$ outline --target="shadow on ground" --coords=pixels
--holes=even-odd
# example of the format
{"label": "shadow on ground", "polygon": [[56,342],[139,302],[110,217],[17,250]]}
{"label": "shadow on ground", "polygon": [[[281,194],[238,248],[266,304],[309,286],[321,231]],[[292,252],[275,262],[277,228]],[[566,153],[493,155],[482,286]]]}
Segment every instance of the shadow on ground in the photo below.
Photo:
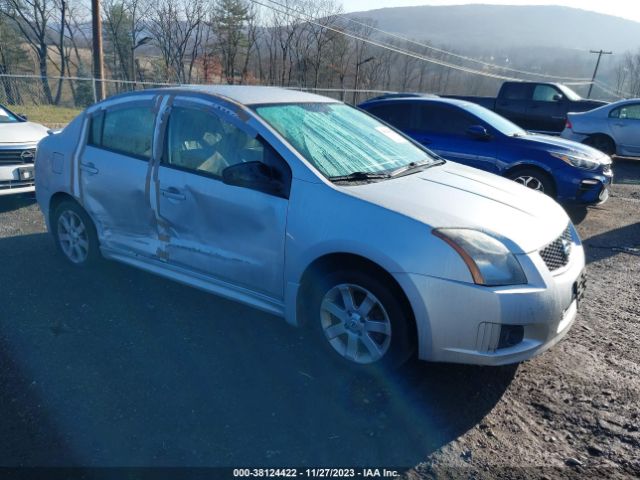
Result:
{"label": "shadow on ground", "polygon": [[20,195],[9,195],[0,197],[0,213],[3,213],[19,209],[33,204],[36,202],[34,194],[22,194]]}
{"label": "shadow on ground", "polygon": [[640,257],[640,222],[639,222],[605,232],[582,240],[585,246],[587,263],[598,261],[622,253],[626,253]]}
{"label": "shadow on ground", "polygon": [[0,465],[51,465],[70,464],[102,466],[285,466],[393,465],[407,468],[477,424],[494,406],[514,377],[516,367],[488,368],[412,363],[395,377],[353,374],[328,362],[301,330],[288,326],[283,321],[244,306],[109,261],[96,270],[74,269],[59,258],[48,235],[37,234],[0,239],[4,285],[0,292],[0,303],[4,306],[0,326],[3,347],[0,405],[14,420],[0,422]]}

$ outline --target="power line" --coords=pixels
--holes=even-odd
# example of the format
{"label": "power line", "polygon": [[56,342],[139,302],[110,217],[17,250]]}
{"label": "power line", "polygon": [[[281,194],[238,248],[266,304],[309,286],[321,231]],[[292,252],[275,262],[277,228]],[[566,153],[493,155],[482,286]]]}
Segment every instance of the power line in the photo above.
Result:
{"label": "power line", "polygon": [[[590,80],[587,78],[580,78],[565,76],[559,76],[520,70],[505,66],[495,64],[459,54],[452,52],[423,43],[395,33],[386,31],[365,23],[356,20],[344,14],[338,14],[338,16],[347,20],[352,23],[369,28],[375,31],[404,41],[412,44],[467,61],[476,63],[487,67],[499,69],[521,74],[526,75],[559,80],[570,80],[578,82]],[[279,4],[273,0],[266,0],[274,3]]]}
{"label": "power line", "polygon": [[[462,66],[416,53],[408,50],[378,41],[364,38],[353,33],[326,25],[324,25],[316,21],[309,14],[299,12],[296,14],[286,10],[296,10],[285,6],[285,11],[281,10],[257,0],[248,0],[251,2],[292,17],[300,15],[307,17],[306,21],[317,26],[378,47],[418,59],[424,61],[467,73],[474,74],[490,78],[508,81],[522,81],[522,79],[481,71],[471,68]],[[274,0],[265,0],[269,2]]]}

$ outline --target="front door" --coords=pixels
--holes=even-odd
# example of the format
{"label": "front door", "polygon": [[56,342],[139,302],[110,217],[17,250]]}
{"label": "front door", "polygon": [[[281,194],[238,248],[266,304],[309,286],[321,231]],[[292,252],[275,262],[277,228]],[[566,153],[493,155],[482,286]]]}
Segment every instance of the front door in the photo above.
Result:
{"label": "front door", "polygon": [[476,117],[454,105],[448,105],[430,101],[428,102],[416,102],[415,124],[410,133],[412,137],[434,152],[446,159],[487,171],[493,172],[497,171],[496,160],[496,145],[490,138],[478,138],[469,135],[468,128],[475,125],[487,127]]}
{"label": "front door", "polygon": [[546,84],[535,85],[528,111],[528,116],[531,122],[528,128],[535,131],[548,132],[560,132],[564,128],[566,121],[566,109],[565,105],[568,100],[556,87]]}
{"label": "front door", "polygon": [[275,298],[283,298],[284,247],[288,199],[252,189],[224,184],[221,177],[225,168],[243,162],[263,162],[274,168],[288,169],[286,162],[231,113],[225,113],[212,103],[206,104],[178,97],[171,108],[165,138],[165,152],[157,170],[158,206],[160,225],[167,242],[163,256],[165,261],[237,286],[261,292]]}
{"label": "front door", "polygon": [[156,232],[154,218],[145,188],[150,159],[152,155],[155,116],[150,98],[111,107],[94,112],[89,121],[88,139],[79,161],[80,196],[84,207],[96,223],[102,246],[148,256],[154,255]]}

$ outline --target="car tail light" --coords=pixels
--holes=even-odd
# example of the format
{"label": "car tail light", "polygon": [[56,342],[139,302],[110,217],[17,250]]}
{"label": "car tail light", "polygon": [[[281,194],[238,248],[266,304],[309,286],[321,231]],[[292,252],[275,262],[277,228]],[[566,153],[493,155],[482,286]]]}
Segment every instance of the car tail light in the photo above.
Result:
{"label": "car tail light", "polygon": [[571,122],[570,119],[567,118],[565,128],[567,129],[571,129],[571,131],[573,127]]}

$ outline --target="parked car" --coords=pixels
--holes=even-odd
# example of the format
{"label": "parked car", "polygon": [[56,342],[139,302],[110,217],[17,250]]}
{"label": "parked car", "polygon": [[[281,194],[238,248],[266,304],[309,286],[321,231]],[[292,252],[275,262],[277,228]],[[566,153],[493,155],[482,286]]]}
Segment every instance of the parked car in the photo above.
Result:
{"label": "parked car", "polygon": [[[383,367],[400,364],[415,351],[424,360],[494,365],[523,361],[555,344],[572,326],[583,289],[584,252],[578,235],[563,209],[548,197],[497,176],[433,157],[426,149],[362,111],[322,96],[268,87],[214,86],[151,90],[115,96],[89,108],[60,132],[41,141],[36,160],[36,197],[62,256],[76,266],[88,266],[102,255],[284,317],[292,325],[307,325],[329,354],[351,366]],[[215,321],[214,310],[202,321]]]}
{"label": "parked car", "polygon": [[578,113],[569,113],[565,128],[561,135],[562,137],[589,145],[609,155],[616,154],[622,156],[636,157],[640,156],[640,99],[630,99],[609,104],[588,112]]}
{"label": "parked car", "polygon": [[590,147],[556,137],[528,133],[508,120],[485,108],[470,102],[453,99],[418,97],[409,98],[375,99],[362,103],[360,107],[399,129],[427,148],[447,159],[506,177],[531,188],[542,191],[562,203],[587,205],[605,202],[608,197],[608,187],[612,181],[611,159],[606,155]]}
{"label": "parked car", "polygon": [[501,87],[497,98],[487,97],[457,96],[446,96],[450,98],[455,98],[472,102],[494,111],[515,123],[524,129],[542,133],[559,134],[564,128],[568,112],[581,112],[590,110],[607,104],[602,101],[582,99],[575,91],[564,85],[559,83],[531,82],[504,82]]}
{"label": "parked car", "polygon": [[23,117],[12,112],[0,104],[0,196],[11,194],[34,192],[34,169],[33,165],[35,156],[36,146],[40,139],[47,135],[47,128],[36,123],[29,122]]}

